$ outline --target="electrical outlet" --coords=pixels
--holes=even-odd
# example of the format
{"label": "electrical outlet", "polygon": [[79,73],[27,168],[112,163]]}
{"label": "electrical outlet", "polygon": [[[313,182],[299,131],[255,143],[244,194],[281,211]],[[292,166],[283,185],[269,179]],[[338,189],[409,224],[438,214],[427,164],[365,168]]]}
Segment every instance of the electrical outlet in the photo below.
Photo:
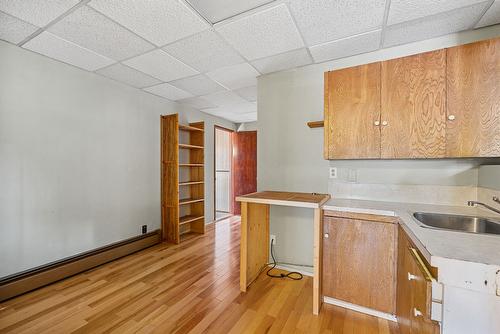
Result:
{"label": "electrical outlet", "polygon": [[330,167],[329,170],[329,178],[332,179],[336,179],[337,177],[337,168],[335,167]]}
{"label": "electrical outlet", "polygon": [[142,234],[148,233],[147,232],[147,225],[142,225]]}
{"label": "electrical outlet", "polygon": [[270,235],[270,245],[272,242],[272,245],[276,245],[276,236],[274,235]]}

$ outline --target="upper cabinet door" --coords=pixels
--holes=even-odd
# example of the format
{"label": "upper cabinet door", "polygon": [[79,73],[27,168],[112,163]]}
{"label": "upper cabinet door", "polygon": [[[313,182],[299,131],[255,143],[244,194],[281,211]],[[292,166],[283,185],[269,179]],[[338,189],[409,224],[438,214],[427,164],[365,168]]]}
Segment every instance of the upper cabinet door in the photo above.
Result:
{"label": "upper cabinet door", "polygon": [[447,50],[447,90],[448,94],[447,103],[447,157],[500,157],[500,38],[481,42],[454,47]]}
{"label": "upper cabinet door", "polygon": [[446,151],[446,49],[382,62],[382,86],[381,147],[381,157],[386,159],[401,158],[445,158]]}
{"label": "upper cabinet door", "polygon": [[380,121],[380,63],[369,64],[325,73],[325,150],[324,154],[326,159],[361,159],[380,158],[380,129],[377,125]]}

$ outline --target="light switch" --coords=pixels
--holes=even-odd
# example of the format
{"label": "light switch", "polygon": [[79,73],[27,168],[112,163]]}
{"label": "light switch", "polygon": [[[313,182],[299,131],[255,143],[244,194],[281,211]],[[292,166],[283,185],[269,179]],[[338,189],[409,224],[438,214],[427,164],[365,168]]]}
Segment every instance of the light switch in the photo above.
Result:
{"label": "light switch", "polygon": [[335,167],[330,167],[329,170],[329,178],[332,179],[336,179],[337,177],[337,168]]}

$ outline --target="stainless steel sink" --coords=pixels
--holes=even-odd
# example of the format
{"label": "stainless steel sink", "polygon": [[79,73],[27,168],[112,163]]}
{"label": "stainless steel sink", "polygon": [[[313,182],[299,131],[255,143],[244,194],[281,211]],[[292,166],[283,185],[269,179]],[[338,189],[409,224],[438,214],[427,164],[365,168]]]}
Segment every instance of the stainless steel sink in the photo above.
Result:
{"label": "stainless steel sink", "polygon": [[468,216],[445,214],[418,212],[416,212],[412,215],[421,223],[423,227],[464,232],[482,234],[493,234],[500,235],[500,220],[476,216]]}

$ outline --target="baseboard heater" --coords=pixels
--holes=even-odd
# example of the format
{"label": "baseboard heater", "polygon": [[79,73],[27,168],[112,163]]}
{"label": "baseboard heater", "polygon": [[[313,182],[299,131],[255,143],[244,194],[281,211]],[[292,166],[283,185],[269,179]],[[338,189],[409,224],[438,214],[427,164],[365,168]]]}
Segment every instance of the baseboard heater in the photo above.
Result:
{"label": "baseboard heater", "polygon": [[28,270],[15,274],[0,279],[0,302],[27,292],[82,272],[154,245],[160,242],[160,229],[155,231],[121,241],[73,256]]}

